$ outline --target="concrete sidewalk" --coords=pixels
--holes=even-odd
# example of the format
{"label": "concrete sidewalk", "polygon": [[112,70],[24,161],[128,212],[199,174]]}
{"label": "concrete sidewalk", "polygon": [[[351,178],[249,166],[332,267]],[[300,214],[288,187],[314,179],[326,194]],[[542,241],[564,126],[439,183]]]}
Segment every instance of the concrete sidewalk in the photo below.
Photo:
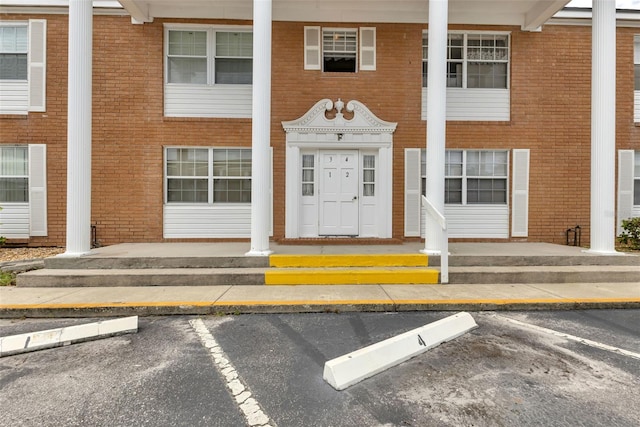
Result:
{"label": "concrete sidewalk", "polygon": [[0,317],[67,317],[143,315],[304,312],[448,310],[478,311],[483,310],[537,310],[607,308],[640,308],[640,282],[630,283],[601,283],[462,285],[329,285],[271,286],[215,286],[72,288],[26,288],[6,287],[0,288]]}
{"label": "concrete sidewalk", "polygon": [[[441,310],[526,310],[612,308],[640,308],[640,276],[636,281],[619,282],[603,281],[591,283],[539,283],[412,285],[325,285],[247,286],[243,285],[189,286],[19,287],[0,287],[0,317],[46,317],[242,313],[270,312],[377,311]],[[553,265],[552,261],[565,261],[563,265],[572,265],[587,257],[592,265],[640,264],[639,255],[604,257],[584,252],[581,248],[543,243],[451,243],[450,247],[451,259],[461,261],[466,256],[474,256],[485,266],[507,264],[524,259],[543,265]],[[128,258],[141,260],[210,257],[243,257],[248,247],[247,243],[203,243],[120,244],[92,250],[90,254],[76,259],[76,263],[98,259]],[[419,242],[398,245],[273,245],[274,252],[281,254],[417,253],[422,246]]]}

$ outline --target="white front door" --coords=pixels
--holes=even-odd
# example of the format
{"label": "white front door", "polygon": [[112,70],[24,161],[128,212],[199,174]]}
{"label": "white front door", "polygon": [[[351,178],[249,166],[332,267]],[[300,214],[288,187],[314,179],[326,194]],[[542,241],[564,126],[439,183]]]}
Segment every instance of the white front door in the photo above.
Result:
{"label": "white front door", "polygon": [[320,160],[319,164],[320,172],[319,205],[319,235],[354,236],[359,235],[359,205],[358,194],[359,184],[358,151],[332,150],[321,150],[319,154]]}

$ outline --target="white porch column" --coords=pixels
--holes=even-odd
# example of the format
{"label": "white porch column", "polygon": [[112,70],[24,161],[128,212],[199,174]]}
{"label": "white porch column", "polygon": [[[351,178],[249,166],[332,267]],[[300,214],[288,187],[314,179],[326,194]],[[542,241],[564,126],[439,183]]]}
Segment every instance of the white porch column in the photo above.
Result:
{"label": "white porch column", "polygon": [[601,253],[615,253],[615,157],[616,127],[616,15],[615,0],[593,0],[592,41],[592,74],[591,161],[590,252]]}
{"label": "white porch column", "polygon": [[79,0],[69,0],[68,100],[67,195],[66,248],[65,256],[78,256],[91,251],[91,164],[92,110],[92,28],[93,10],[91,1]]}
{"label": "white porch column", "polygon": [[269,187],[271,170],[270,166],[271,84],[271,38],[272,16],[272,0],[253,0],[253,55],[252,116],[252,176],[251,229],[251,250],[245,255],[254,256],[266,256],[270,254],[269,243],[270,196]]}
{"label": "white porch column", "polygon": [[[447,48],[448,0],[429,0],[428,37],[428,66],[427,119],[426,168],[426,197],[440,213],[444,214],[444,191],[446,124],[446,72]],[[432,216],[426,213],[425,253],[434,254],[440,254],[442,246],[440,225]]]}

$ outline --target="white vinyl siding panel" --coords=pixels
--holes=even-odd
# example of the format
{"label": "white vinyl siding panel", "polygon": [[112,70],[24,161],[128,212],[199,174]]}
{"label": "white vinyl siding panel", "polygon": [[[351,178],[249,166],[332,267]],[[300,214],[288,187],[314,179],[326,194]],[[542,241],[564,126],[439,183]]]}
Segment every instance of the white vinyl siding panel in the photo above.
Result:
{"label": "white vinyl siding panel", "polygon": [[[637,216],[639,212],[634,212],[634,160],[635,152],[632,150],[618,150],[618,182],[617,215],[617,234],[620,234],[622,230],[621,227],[622,220]],[[640,212],[640,206],[636,209]]]}
{"label": "white vinyl siding panel", "polygon": [[[448,232],[448,238],[509,238],[509,210],[507,205],[489,205],[479,206],[469,205],[465,206],[453,205],[445,205],[444,214],[447,220]],[[421,215],[421,237],[425,237],[424,208],[422,206]]]}
{"label": "white vinyl siding panel", "polygon": [[46,145],[42,144],[33,144],[29,146],[29,234],[32,236],[47,236],[47,183],[46,152]]}
{"label": "white vinyl siding panel", "polygon": [[404,234],[408,237],[420,236],[421,224],[421,222],[424,217],[424,211],[421,210],[421,149],[410,149],[405,149],[405,194],[404,217]]}
{"label": "white vinyl siding panel", "polygon": [[165,205],[163,216],[164,229],[163,238],[249,238],[251,234],[251,205],[246,203],[241,205],[211,206],[185,205]]}
{"label": "white vinyl siding panel", "polygon": [[635,90],[634,93],[634,122],[636,123],[640,123],[640,90]]}
{"label": "white vinyl siding panel", "polygon": [[513,149],[513,156],[512,204],[512,236],[517,237],[528,237],[528,213],[529,205],[528,201],[529,185],[529,169],[530,165],[529,161],[530,153],[529,149]]}
{"label": "white vinyl siding panel", "polygon": [[28,82],[22,82],[4,81],[0,80],[0,114],[26,115],[28,113],[29,105],[28,101],[29,97],[29,86]]}
{"label": "white vinyl siding panel", "polygon": [[29,203],[4,203],[0,212],[0,235],[8,239],[29,239]]}
{"label": "white vinyl siding panel", "polygon": [[46,20],[29,20],[29,60],[28,71],[29,75],[28,79],[29,83],[29,111],[42,112],[46,111],[46,31]]}
{"label": "white vinyl siding panel", "polygon": [[[475,89],[447,88],[446,119],[452,121],[510,121],[510,96],[509,89]],[[427,120],[427,88],[422,88],[422,119]]]}
{"label": "white vinyl siding panel", "polygon": [[165,88],[165,117],[198,117],[221,118],[250,118],[252,111],[252,85],[220,85],[212,86],[168,84]]}

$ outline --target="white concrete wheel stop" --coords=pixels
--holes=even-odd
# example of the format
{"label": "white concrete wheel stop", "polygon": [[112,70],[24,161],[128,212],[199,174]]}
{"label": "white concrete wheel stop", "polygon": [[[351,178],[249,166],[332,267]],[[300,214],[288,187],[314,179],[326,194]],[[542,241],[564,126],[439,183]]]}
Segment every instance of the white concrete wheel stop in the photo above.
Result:
{"label": "white concrete wheel stop", "polygon": [[323,379],[337,390],[343,390],[352,385],[403,362],[443,343],[454,339],[479,326],[468,312],[461,312],[448,317],[352,352],[326,362],[324,368]]}
{"label": "white concrete wheel stop", "polygon": [[0,357],[51,348],[69,345],[74,343],[105,338],[128,333],[133,333],[138,331],[138,315],[124,318],[96,322],[23,334],[3,337],[0,337]]}

